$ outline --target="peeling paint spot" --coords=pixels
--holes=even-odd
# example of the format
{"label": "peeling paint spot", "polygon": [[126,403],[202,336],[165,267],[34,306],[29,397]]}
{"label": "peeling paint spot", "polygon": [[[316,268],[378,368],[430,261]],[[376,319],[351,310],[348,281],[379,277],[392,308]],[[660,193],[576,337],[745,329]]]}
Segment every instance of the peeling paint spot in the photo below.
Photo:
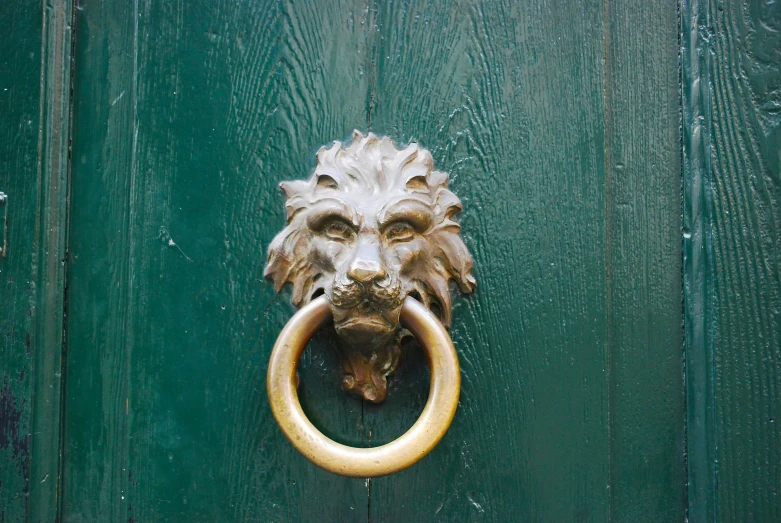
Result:
{"label": "peeling paint spot", "polygon": [[15,463],[20,477],[25,478],[25,492],[29,491],[29,476],[30,448],[25,411],[26,399],[18,400],[13,391],[6,376],[0,389],[0,450],[11,450],[13,459]]}
{"label": "peeling paint spot", "polygon": [[480,513],[484,513],[485,511],[480,503],[477,502],[474,498],[474,497],[473,493],[469,492],[466,496],[471,503]]}
{"label": "peeling paint spot", "polygon": [[112,108],[125,94],[127,92],[123,90],[111,103]]}
{"label": "peeling paint spot", "polygon": [[173,239],[164,226],[161,226],[159,232],[158,238],[160,239],[170,247],[177,249],[179,252],[187,261],[192,262],[193,260],[185,254],[185,252],[175,243]]}

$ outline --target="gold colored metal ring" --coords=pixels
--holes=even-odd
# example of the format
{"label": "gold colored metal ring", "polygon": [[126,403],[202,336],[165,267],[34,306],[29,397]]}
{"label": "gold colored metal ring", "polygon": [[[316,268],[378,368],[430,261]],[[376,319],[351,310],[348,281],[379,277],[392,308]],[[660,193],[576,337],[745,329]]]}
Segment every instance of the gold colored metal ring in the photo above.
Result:
{"label": "gold colored metal ring", "polygon": [[326,297],[321,296],[297,312],[288,322],[279,335],[272,352],[268,368],[267,389],[272,411],[282,431],[297,450],[313,463],[331,472],[345,476],[365,478],[382,476],[394,473],[413,465],[431,451],[445,434],[456,412],[460,390],[460,371],[456,351],[445,328],[429,310],[413,298],[406,298],[401,309],[401,323],[415,335],[424,348],[429,360],[431,380],[428,400],[419,418],[411,428],[399,438],[387,444],[372,448],[358,448],[342,445],[326,437],[307,418],[300,405],[296,388],[296,371],[299,359],[308,342],[319,327],[332,317]]}

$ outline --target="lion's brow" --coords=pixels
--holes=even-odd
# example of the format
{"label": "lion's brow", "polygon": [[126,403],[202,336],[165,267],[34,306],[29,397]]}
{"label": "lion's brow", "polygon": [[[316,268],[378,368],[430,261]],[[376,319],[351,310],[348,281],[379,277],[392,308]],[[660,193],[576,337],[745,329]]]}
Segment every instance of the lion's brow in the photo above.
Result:
{"label": "lion's brow", "polygon": [[424,231],[429,228],[433,219],[433,214],[429,204],[417,198],[408,197],[390,203],[378,213],[378,219],[380,227],[382,228],[396,221],[403,220],[410,222],[417,231]]}
{"label": "lion's brow", "polygon": [[341,200],[334,198],[324,198],[313,204],[312,209],[307,220],[310,226],[314,229],[319,229],[328,218],[338,217],[356,226],[358,225],[358,213],[350,206]]}

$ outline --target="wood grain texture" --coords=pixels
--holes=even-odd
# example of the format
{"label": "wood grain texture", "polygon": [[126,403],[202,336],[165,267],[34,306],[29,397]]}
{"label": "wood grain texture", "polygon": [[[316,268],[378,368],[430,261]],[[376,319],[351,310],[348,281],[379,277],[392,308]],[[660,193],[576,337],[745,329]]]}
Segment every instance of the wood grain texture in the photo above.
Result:
{"label": "wood grain texture", "polygon": [[51,521],[56,518],[58,501],[61,386],[61,361],[63,337],[64,277],[70,97],[71,4],[54,1],[44,6],[39,2],[22,1],[6,5],[0,11],[0,23],[4,36],[0,44],[0,189],[8,195],[8,252],[0,261],[0,284],[3,288],[0,309],[0,521]]}
{"label": "wood grain texture", "polygon": [[714,2],[711,6],[714,33],[712,43],[715,54],[710,79],[712,120],[713,182],[713,274],[715,321],[714,334],[718,505],[718,519],[725,521],[781,521],[781,249],[781,62],[781,4],[759,2],[733,2],[721,7]]}
{"label": "wood grain texture", "polygon": [[[262,277],[267,245],[284,223],[284,205],[277,183],[309,174],[317,147],[367,125],[367,68],[365,6],[348,2],[136,2],[130,14],[123,3],[79,1],[74,98],[73,185],[69,288],[66,460],[63,519],[69,521],[121,520],[144,521],[194,520],[209,521],[364,521],[367,516],[367,488],[364,481],[334,477],[307,462],[285,440],[270,413],[265,392],[266,362],[277,334],[293,312],[288,295],[277,295]],[[302,401],[315,422],[327,433],[349,443],[360,444],[363,433],[361,403],[340,393],[340,367],[326,340],[318,340],[304,360]]]}
{"label": "wood grain texture", "polygon": [[[680,166],[678,139],[677,5],[544,3],[523,7],[511,2],[394,2],[377,5],[374,38],[377,61],[371,111],[371,130],[422,143],[433,151],[437,166],[451,173],[453,189],[464,201],[463,232],[474,255],[479,289],[473,297],[456,300],[452,336],[462,359],[462,399],[455,423],[439,447],[419,465],[394,476],[371,481],[371,521],[436,520],[654,521],[682,519],[685,506],[680,317]],[[387,405],[367,408],[367,427],[377,444],[395,437],[413,422],[425,400],[425,371],[396,377]]]}
{"label": "wood grain texture", "polygon": [[682,375],[681,284],[681,177],[677,2],[667,0],[660,2],[628,1],[606,1],[606,154],[607,234],[609,381],[611,519],[615,521],[685,521],[686,493],[683,379]]}
{"label": "wood grain texture", "polygon": [[700,429],[696,434],[711,452],[700,455],[701,491],[696,499],[706,506],[689,505],[694,521],[781,521],[781,344],[781,252],[779,248],[781,180],[781,53],[781,6],[772,2],[734,2],[691,2],[684,13],[693,44],[709,59],[701,61],[690,60],[683,65],[693,70],[690,80],[703,86],[697,96],[684,100],[692,105],[690,113],[703,115],[696,128],[706,137],[707,149],[691,147],[691,183],[703,186],[702,229],[707,236],[700,268],[706,283],[691,288],[693,303],[703,302],[703,315],[694,318],[709,335],[693,339],[692,349],[712,354],[691,378],[702,383],[711,380],[701,409],[690,414],[689,424]]}
{"label": "wood grain texture", "polygon": [[[545,2],[526,7],[512,2],[158,2],[137,0],[129,17],[126,6],[83,0],[78,3],[75,65],[65,446],[63,520],[454,521],[677,519],[684,505],[678,220],[676,5]],[[317,147],[357,128],[389,135],[400,143],[414,140],[431,149],[438,167],[451,172],[452,186],[464,203],[463,234],[475,258],[478,294],[455,301],[452,337],[460,353],[463,375],[461,406],[450,432],[429,457],[406,472],[369,482],[333,477],[305,461],[282,437],[268,409],[264,388],[267,359],[275,337],[293,311],[287,295],[277,296],[261,277],[267,244],[284,222],[277,182],[309,175]],[[421,351],[411,350],[392,382],[387,403],[367,406],[339,391],[340,366],[328,339],[317,339],[305,356],[302,370],[302,403],[315,424],[335,439],[351,445],[377,445],[396,437],[412,424],[426,400],[428,374]],[[636,30],[649,38],[634,42]]]}
{"label": "wood grain texture", "polygon": [[699,523],[714,521],[716,517],[715,434],[713,399],[712,301],[711,297],[712,237],[709,226],[711,209],[710,175],[711,165],[709,122],[710,115],[708,77],[711,54],[708,50],[707,1],[694,0],[681,2],[681,55],[683,214],[684,343],[685,349],[687,481],[688,520]]}
{"label": "wood grain texture", "polygon": [[[9,252],[5,257],[0,257],[0,343],[0,520],[24,522],[28,514],[30,481],[30,445],[33,365],[32,340],[34,325],[30,316],[35,302],[35,292],[29,283],[34,280],[33,251],[20,246],[34,244],[35,230],[30,224],[35,222],[39,179],[37,171],[41,56],[42,16],[37,2],[18,2],[10,8],[0,10],[0,27],[7,38],[0,39],[0,156],[0,191],[9,196],[8,236]],[[0,217],[6,210],[0,207]]]}
{"label": "wood grain texture", "polygon": [[[432,150],[437,166],[451,173],[453,189],[466,206],[461,221],[467,243],[474,255],[478,288],[474,296],[456,301],[452,336],[462,362],[462,393],[459,410],[447,436],[425,461],[397,475],[372,481],[372,521],[424,519],[472,521],[533,520],[607,520],[609,512],[609,448],[606,365],[603,66],[602,19],[601,1],[585,5],[544,3],[528,10],[511,2],[439,2],[426,5],[395,2],[379,7],[377,85],[373,95],[371,129],[407,140],[417,140]],[[385,408],[368,421],[379,441],[404,417]],[[412,405],[397,394],[393,401]]]}

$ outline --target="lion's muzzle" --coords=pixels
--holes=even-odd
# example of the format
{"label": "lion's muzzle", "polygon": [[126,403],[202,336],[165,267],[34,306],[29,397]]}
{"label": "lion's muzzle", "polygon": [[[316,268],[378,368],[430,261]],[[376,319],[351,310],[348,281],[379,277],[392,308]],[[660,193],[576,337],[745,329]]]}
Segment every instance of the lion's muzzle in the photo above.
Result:
{"label": "lion's muzzle", "polygon": [[391,309],[401,305],[401,286],[398,278],[388,275],[382,280],[373,280],[364,284],[346,276],[337,277],[331,290],[330,301],[332,306],[342,309],[352,309],[361,305],[369,306],[378,310]]}

